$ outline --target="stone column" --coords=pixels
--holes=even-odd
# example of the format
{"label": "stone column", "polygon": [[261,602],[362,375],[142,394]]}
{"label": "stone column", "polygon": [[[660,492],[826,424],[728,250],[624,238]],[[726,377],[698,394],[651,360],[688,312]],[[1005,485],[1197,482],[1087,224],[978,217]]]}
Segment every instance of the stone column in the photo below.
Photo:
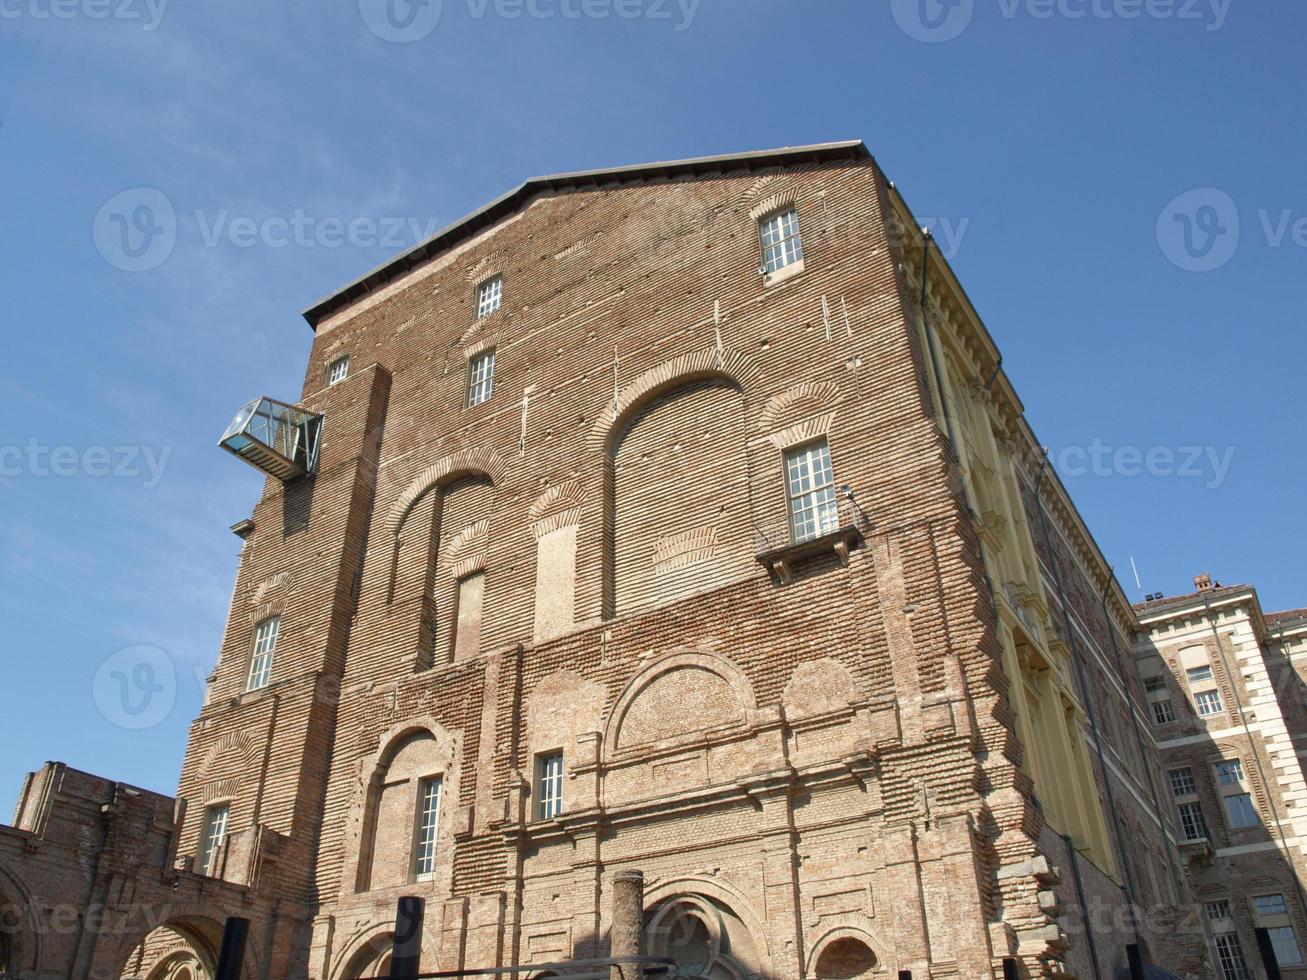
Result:
{"label": "stone column", "polygon": [[[643,955],[643,873],[637,870],[618,871],[612,878],[610,945],[610,956],[615,959],[621,957],[637,957]],[[631,964],[614,965],[610,969],[610,980],[641,980],[642,972],[639,966]]]}

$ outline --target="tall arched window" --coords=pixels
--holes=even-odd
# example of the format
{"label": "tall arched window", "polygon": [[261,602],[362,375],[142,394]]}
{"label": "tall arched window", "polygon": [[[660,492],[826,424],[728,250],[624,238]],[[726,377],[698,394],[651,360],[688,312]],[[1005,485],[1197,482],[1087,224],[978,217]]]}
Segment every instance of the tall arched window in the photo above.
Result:
{"label": "tall arched window", "polygon": [[435,736],[424,730],[407,735],[390,751],[388,761],[378,767],[369,786],[363,838],[358,869],[357,890],[364,891],[435,878],[438,867],[449,858],[441,844],[440,808],[444,785],[443,761]]}
{"label": "tall arched window", "polygon": [[730,382],[709,379],[676,388],[636,411],[620,430],[613,446],[610,498],[611,610],[619,615],[679,599],[750,574],[754,569],[746,447],[748,434],[741,390]]}

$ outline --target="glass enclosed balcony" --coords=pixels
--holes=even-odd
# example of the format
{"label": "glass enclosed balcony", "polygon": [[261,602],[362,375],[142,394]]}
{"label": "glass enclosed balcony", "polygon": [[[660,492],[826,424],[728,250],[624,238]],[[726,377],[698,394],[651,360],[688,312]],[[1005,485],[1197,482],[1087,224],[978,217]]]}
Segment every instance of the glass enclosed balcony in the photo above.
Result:
{"label": "glass enclosed balcony", "polygon": [[220,439],[220,446],[264,472],[285,482],[312,472],[316,468],[321,421],[321,416],[267,397],[261,397],[244,406],[237,414]]}

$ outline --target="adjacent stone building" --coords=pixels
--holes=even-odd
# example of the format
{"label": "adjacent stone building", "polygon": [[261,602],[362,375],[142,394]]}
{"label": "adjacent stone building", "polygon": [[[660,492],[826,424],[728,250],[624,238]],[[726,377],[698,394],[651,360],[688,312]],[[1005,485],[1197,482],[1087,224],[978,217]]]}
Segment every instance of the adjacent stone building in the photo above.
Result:
{"label": "adjacent stone building", "polygon": [[1307,664],[1307,610],[1263,614],[1255,589],[1249,586],[1222,587],[1205,574],[1196,578],[1194,593],[1170,598],[1157,597],[1136,607],[1141,627],[1134,652],[1167,778],[1166,793],[1175,809],[1180,846],[1189,858],[1196,895],[1211,935],[1219,976],[1226,980],[1266,976],[1266,961],[1275,962],[1285,977],[1307,975],[1301,943],[1305,925],[1303,883],[1307,862],[1307,795],[1302,758],[1307,752],[1304,675]]}
{"label": "adjacent stone building", "polygon": [[[251,919],[248,975],[342,980],[383,971],[398,896],[426,898],[423,968],[449,970],[605,955],[612,874],[644,871],[647,950],[709,978],[997,977],[1000,973],[1115,979],[1134,944],[1146,960],[1190,977],[1214,975],[1214,947],[1189,889],[1193,846],[1177,839],[1164,753],[1136,667],[1139,620],[1039,447],[993,341],[946,262],[860,142],[535,178],[311,308],[314,345],[296,407],[261,399],[240,413],[223,444],[270,474],[259,506],[235,530],[245,539],[229,619],[174,802],[53,765],[30,778],[15,827],[0,830],[0,896],[11,910],[9,965],[20,976],[191,978],[210,973],[224,916]],[[48,910],[95,897],[121,929],[51,930]],[[1293,759],[1285,715],[1274,748]]]}

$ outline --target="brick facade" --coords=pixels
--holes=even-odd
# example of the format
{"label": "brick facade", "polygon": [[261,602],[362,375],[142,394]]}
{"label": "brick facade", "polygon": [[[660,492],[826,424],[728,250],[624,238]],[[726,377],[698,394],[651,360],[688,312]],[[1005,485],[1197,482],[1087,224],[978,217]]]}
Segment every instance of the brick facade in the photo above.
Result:
{"label": "brick facade", "polygon": [[[310,311],[316,336],[299,405],[324,417],[317,471],[285,484],[270,478],[245,536],[228,626],[182,769],[177,806],[157,798],[159,850],[112,874],[23,841],[46,839],[21,812],[17,830],[0,830],[0,876],[33,914],[13,931],[19,975],[176,977],[212,968],[215,929],[233,909],[253,920],[253,975],[349,979],[381,969],[398,895],[427,899],[423,968],[446,970],[605,955],[611,875],[643,870],[648,950],[711,978],[996,977],[1009,956],[1025,974],[1113,978],[1136,941],[1150,961],[1194,977],[1212,969],[1162,788],[1163,769],[1131,655],[1136,618],[1030,432],[988,333],[896,190],[859,143],[817,147],[533,181]],[[96,964],[35,944],[41,895],[106,880],[133,882],[115,909],[175,898],[116,947],[87,940]],[[838,504],[816,540],[795,540],[787,501],[787,453],[826,445]],[[758,221],[793,207],[800,219],[803,260],[763,274]],[[270,685],[247,691],[257,630],[279,616]],[[562,753],[561,813],[541,815],[540,759]],[[469,361],[494,350],[493,397],[468,408]],[[503,306],[478,319],[477,287],[500,276]],[[206,828],[221,811],[228,834],[203,868]],[[99,781],[86,800],[143,795]],[[35,777],[27,795],[75,774],[50,768]],[[439,810],[428,842],[422,816],[438,784]],[[349,377],[329,386],[327,367],[346,355]]]}

